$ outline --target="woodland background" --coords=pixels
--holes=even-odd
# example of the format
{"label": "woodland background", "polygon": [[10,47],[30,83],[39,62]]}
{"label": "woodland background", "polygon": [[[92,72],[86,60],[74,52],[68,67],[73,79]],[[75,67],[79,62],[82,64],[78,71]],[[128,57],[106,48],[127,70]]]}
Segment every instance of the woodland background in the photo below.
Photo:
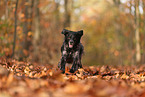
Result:
{"label": "woodland background", "polygon": [[85,52],[82,59],[84,65],[111,65],[124,65],[145,64],[145,4],[145,0],[83,0],[0,0],[0,57],[4,56],[26,61],[37,62],[43,64],[57,64],[61,56],[60,49],[64,36],[60,33],[64,28],[69,29],[74,31],[84,29],[84,34],[81,40],[85,48]]}

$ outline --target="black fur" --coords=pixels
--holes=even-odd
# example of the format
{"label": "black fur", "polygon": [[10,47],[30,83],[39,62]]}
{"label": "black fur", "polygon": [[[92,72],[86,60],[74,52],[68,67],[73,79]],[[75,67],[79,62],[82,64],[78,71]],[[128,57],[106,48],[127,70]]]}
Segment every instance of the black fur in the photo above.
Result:
{"label": "black fur", "polygon": [[60,61],[58,65],[59,68],[60,66],[60,71],[61,69],[64,74],[65,70],[65,64],[68,63],[72,63],[72,66],[70,70],[71,73],[75,72],[78,68],[82,68],[81,59],[83,52],[84,48],[82,44],[81,45],[80,40],[83,34],[83,30],[79,31],[76,32],[64,29],[62,32],[62,34],[66,35],[65,36],[63,44],[61,48],[61,50],[62,56]]}

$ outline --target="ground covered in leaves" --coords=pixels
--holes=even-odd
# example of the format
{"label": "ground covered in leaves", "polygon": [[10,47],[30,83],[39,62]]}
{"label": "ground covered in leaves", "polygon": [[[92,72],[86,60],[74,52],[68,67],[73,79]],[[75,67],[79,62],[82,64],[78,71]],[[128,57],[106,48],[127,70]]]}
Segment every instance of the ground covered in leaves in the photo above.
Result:
{"label": "ground covered in leaves", "polygon": [[84,66],[84,68],[79,70],[73,74],[69,73],[69,68],[66,68],[66,70],[65,74],[62,74],[57,67],[50,65],[42,65],[34,63],[33,64],[28,62],[20,62],[15,60],[9,59],[0,58],[0,97],[145,97],[145,66],[141,65],[142,66],[115,66],[117,67],[111,66]]}

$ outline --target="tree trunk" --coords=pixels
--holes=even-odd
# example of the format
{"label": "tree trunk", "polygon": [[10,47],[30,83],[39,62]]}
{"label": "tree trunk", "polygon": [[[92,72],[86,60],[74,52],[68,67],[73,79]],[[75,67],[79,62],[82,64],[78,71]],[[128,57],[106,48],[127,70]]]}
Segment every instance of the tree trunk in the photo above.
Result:
{"label": "tree trunk", "polygon": [[23,12],[25,15],[25,20],[23,24],[23,40],[21,44],[21,48],[22,48],[20,51],[19,61],[20,60],[24,60],[22,59],[28,56],[28,53],[29,48],[28,44],[29,44],[27,38],[28,40],[27,34],[28,36],[28,0],[25,0],[23,1],[25,5]]}
{"label": "tree trunk", "polygon": [[[6,6],[5,17],[6,24],[8,24],[8,0],[5,0],[6,5],[5,3]],[[6,27],[6,32],[8,32],[8,27]],[[16,1],[16,3],[17,3],[17,2]]]}
{"label": "tree trunk", "polygon": [[33,40],[34,50],[34,55],[33,53],[34,57],[34,61],[39,60],[37,59],[38,57],[39,47],[38,49],[39,45],[40,41],[39,43],[40,39],[40,23],[39,10],[38,6],[39,2],[39,0],[35,0],[34,5],[34,14],[35,12],[34,21],[34,25],[35,27]]}
{"label": "tree trunk", "polygon": [[[134,47],[133,43],[134,33],[134,29],[129,29],[131,30],[129,42],[129,45],[131,53],[131,64],[134,65],[135,64],[134,55]],[[130,8],[130,17],[127,18],[132,18],[132,15],[133,11],[132,13],[133,1],[131,0],[129,2],[130,6],[129,10]],[[130,21],[132,25],[133,23],[134,25],[134,21],[133,20]],[[134,28],[132,27],[134,26],[130,25],[130,28]]]}
{"label": "tree trunk", "polygon": [[[143,32],[145,38],[145,35],[145,1],[143,0],[142,0],[143,4],[142,2],[143,6],[143,18],[144,16],[143,21],[143,25],[144,23],[143,28]],[[145,57],[145,53],[143,53],[142,58],[142,62],[143,60],[142,64],[145,64],[145,59],[144,61]],[[141,48],[144,50],[145,50],[145,46],[144,46]],[[144,37],[143,41],[145,41],[145,39]],[[144,44],[143,45],[145,45],[145,42]],[[144,51],[143,50],[143,52],[144,52]]]}
{"label": "tree trunk", "polygon": [[56,25],[55,30],[57,28],[58,31],[60,27],[60,19],[59,6],[59,2],[54,3],[56,4],[55,11],[55,27]]}
{"label": "tree trunk", "polygon": [[136,29],[135,27],[135,33],[136,47],[136,60],[137,64],[139,64],[141,60],[140,46],[140,42],[139,29],[139,0],[135,0],[135,21],[136,27],[135,25]]}
{"label": "tree trunk", "polygon": [[30,12],[29,19],[30,20],[28,30],[31,31],[32,31],[32,24],[33,16],[33,12],[34,0],[31,0],[30,4],[31,3],[30,9],[29,7]]}
{"label": "tree trunk", "polygon": [[14,36],[13,46],[13,50],[12,57],[13,57],[15,53],[15,49],[16,39],[17,25],[17,12],[18,0],[16,1],[15,10],[15,25],[14,29],[15,27]]}
{"label": "tree trunk", "polygon": [[64,6],[65,12],[64,16],[65,14],[64,19],[64,28],[69,27],[70,27],[71,19],[71,9],[72,5],[71,7],[72,3],[71,0],[64,0]]}
{"label": "tree trunk", "polygon": [[28,17],[29,15],[28,20],[30,20],[26,22],[28,23],[27,26],[28,24],[27,29],[28,29],[27,36],[27,42],[26,40],[27,44],[27,48],[25,49],[29,50],[30,53],[31,51],[33,50],[29,48],[32,46],[32,33],[31,35],[32,31],[32,27],[33,17],[33,10],[34,0],[30,0],[29,2],[31,5],[28,9]]}
{"label": "tree trunk", "polygon": [[[25,7],[25,21],[23,27],[24,39],[25,39],[24,42],[24,49],[27,50],[29,49],[27,42],[28,28],[28,5],[26,4]],[[25,4],[26,3],[28,3],[28,0],[25,0]]]}

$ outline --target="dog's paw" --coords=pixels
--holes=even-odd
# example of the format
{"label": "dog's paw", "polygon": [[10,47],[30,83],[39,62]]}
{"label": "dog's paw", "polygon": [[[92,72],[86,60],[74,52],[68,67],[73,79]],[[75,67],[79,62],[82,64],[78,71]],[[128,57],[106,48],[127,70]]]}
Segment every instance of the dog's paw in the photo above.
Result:
{"label": "dog's paw", "polygon": [[68,72],[73,73],[76,71],[74,69],[69,69],[71,70]]}

